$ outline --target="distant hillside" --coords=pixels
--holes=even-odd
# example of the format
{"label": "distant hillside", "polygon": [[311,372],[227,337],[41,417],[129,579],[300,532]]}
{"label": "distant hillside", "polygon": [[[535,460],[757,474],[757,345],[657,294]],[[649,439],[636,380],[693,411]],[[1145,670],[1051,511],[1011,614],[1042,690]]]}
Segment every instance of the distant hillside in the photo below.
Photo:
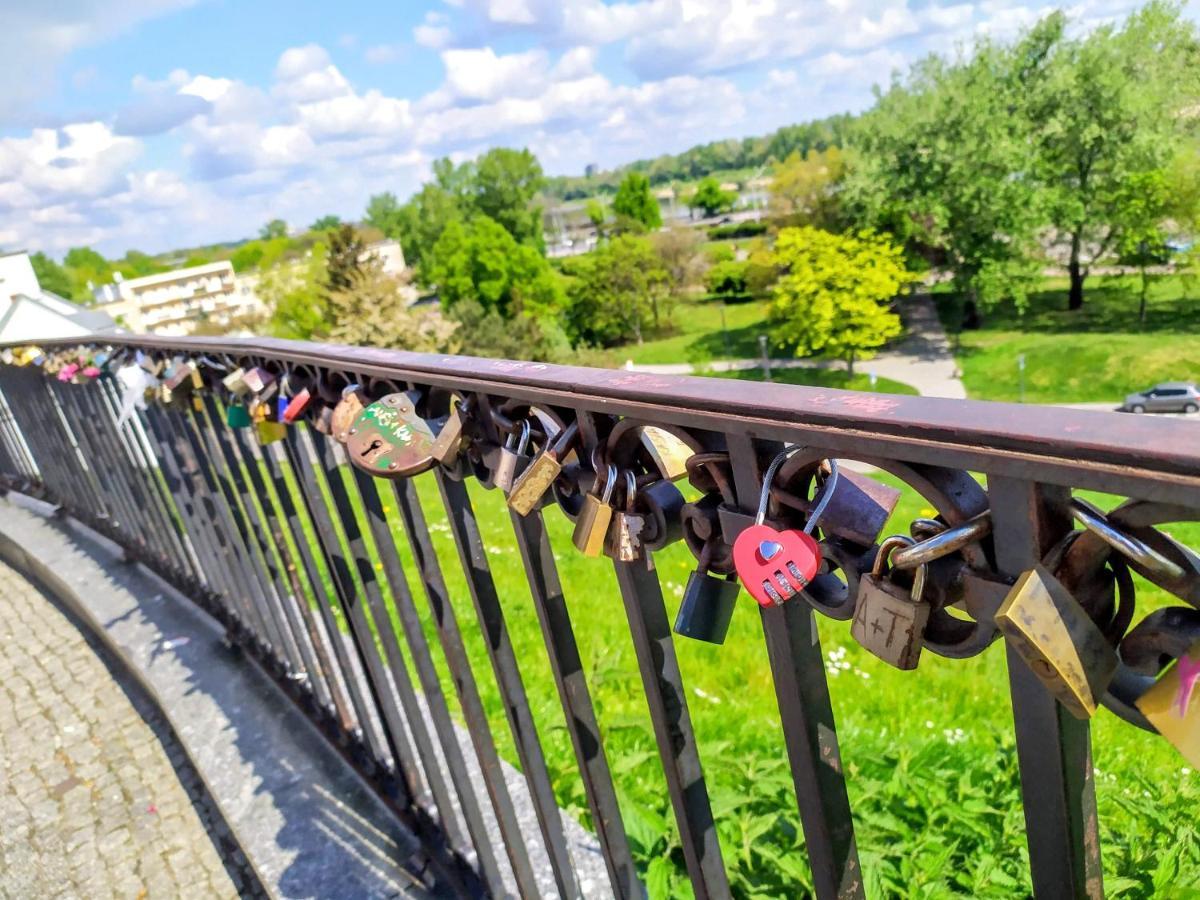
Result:
{"label": "distant hillside", "polygon": [[805,155],[810,149],[822,150],[832,145],[841,146],[853,117],[849,114],[840,114],[807,123],[785,126],[767,135],[740,139],[728,139],[695,146],[679,154],[666,154],[650,159],[640,160],[589,176],[556,176],[548,179],[545,193],[563,200],[577,199],[603,192],[612,193],[626,172],[635,171],[647,175],[653,185],[679,180],[694,180],[715,172],[755,168],[784,159],[796,150]]}

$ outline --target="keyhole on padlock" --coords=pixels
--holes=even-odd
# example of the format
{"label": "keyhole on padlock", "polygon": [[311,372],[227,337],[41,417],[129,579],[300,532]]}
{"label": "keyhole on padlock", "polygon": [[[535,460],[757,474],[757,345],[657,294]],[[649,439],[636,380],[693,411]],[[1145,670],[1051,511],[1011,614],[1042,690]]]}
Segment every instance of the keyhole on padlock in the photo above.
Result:
{"label": "keyhole on padlock", "polygon": [[365,458],[375,453],[382,445],[382,440],[376,437],[360,454],[360,458]]}

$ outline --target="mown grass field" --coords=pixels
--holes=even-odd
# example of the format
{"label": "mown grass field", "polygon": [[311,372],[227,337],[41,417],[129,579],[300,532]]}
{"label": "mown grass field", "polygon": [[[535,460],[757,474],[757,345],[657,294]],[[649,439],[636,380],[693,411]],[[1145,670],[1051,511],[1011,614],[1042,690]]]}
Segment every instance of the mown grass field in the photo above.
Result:
{"label": "mown grass field", "polygon": [[[860,851],[870,896],[1025,896],[1030,890],[1003,648],[998,643],[976,659],[955,662],[926,654],[916,673],[894,671],[856,646],[845,623],[818,618]],[[719,647],[679,638],[675,640],[726,864],[738,897],[798,897],[808,892],[810,881],[758,615],[751,600],[743,593],[726,643]],[[619,795],[624,822],[653,898],[689,896],[682,858],[622,605],[609,560],[584,558],[571,546],[569,521],[552,507],[545,516]],[[1108,896],[1182,896],[1200,882],[1200,852],[1193,812],[1200,795],[1195,776],[1172,747],[1101,710],[1094,722],[1093,745]],[[471,484],[470,490],[559,802],[587,825],[586,803],[502,495]],[[500,751],[515,766],[516,755],[432,474],[418,476],[417,485]],[[694,559],[678,544],[655,557],[669,618],[673,618]],[[432,647],[436,637],[387,483],[376,481],[395,527],[395,538]],[[921,498],[907,490],[888,529],[903,532],[912,517],[931,513]],[[1168,601],[1160,590],[1139,582],[1140,614]],[[1179,540],[1200,545],[1200,524],[1169,528]],[[450,676],[435,651],[446,696],[454,697]]]}
{"label": "mown grass field", "polygon": [[[960,332],[957,356],[969,396],[976,399],[1018,401],[1021,396],[1017,355],[1025,354],[1024,393],[1025,402],[1110,402],[1118,405],[1127,394],[1163,381],[1200,379],[1200,282],[1179,276],[1164,277],[1150,286],[1145,324],[1138,323],[1139,278],[1099,275],[1087,280],[1083,310],[1066,311],[1066,279],[1047,279],[1043,289],[1033,294],[1024,315],[1008,304],[986,312],[981,329]],[[962,322],[960,298],[950,293],[935,294],[946,329],[954,333]]]}

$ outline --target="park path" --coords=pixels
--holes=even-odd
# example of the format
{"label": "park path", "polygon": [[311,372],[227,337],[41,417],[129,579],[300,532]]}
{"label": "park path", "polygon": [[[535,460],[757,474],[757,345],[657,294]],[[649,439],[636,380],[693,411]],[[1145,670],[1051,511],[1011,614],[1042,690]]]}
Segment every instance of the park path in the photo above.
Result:
{"label": "park path", "polygon": [[[873,359],[859,364],[859,370],[911,385],[923,396],[964,399],[966,395],[948,339],[929,294],[918,294],[899,305],[907,330],[905,337]],[[652,364],[642,365],[627,363],[626,369],[663,374],[692,374],[696,368],[690,364]],[[839,361],[800,359],[771,359],[771,368],[830,368],[843,365]],[[713,371],[736,371],[761,367],[760,359],[713,361],[703,368]]]}
{"label": "park path", "polygon": [[[0,564],[0,807],[0,898],[190,897],[237,897],[239,892],[227,872],[162,743],[76,627],[42,593],[7,565]],[[172,746],[172,758],[183,751]]]}

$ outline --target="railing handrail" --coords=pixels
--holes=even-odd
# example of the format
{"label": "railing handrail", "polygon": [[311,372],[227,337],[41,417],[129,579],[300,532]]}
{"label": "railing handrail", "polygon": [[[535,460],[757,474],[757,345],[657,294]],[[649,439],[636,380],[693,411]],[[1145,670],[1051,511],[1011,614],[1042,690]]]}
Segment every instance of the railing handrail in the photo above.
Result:
{"label": "railing handrail", "polygon": [[1021,478],[1035,476],[1040,482],[1138,495],[1146,499],[1200,506],[1200,435],[1192,422],[1059,407],[862,392],[769,383],[670,375],[266,338],[174,337],[131,334],[103,334],[14,342],[4,346],[70,347],[93,343],[178,353],[269,357],[292,364],[348,368],[364,376],[410,380],[459,391],[494,391],[535,403],[580,408],[684,426],[722,428],[735,419],[750,437],[806,442],[855,458],[893,459],[942,465]]}

